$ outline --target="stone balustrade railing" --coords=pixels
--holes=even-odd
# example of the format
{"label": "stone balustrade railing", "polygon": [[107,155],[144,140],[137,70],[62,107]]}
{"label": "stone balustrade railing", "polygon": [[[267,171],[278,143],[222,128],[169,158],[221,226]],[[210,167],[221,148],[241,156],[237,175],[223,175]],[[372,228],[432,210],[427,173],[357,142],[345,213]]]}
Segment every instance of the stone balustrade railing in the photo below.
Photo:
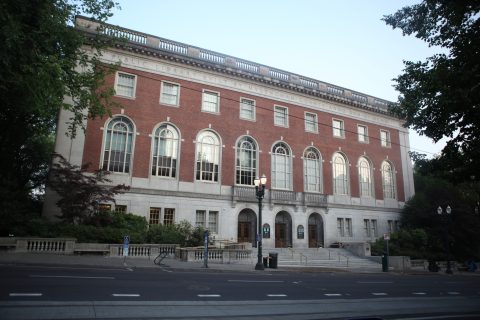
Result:
{"label": "stone balustrade railing", "polygon": [[[214,263],[219,263],[226,264],[230,263],[243,264],[249,264],[253,262],[252,257],[252,250],[244,249],[228,249],[208,248],[208,261]],[[205,251],[203,247],[195,247],[193,248],[180,248],[177,253],[176,257],[183,261],[192,262],[199,262],[204,261],[205,255]]]}
{"label": "stone balustrade railing", "polygon": [[[288,204],[297,206],[312,207],[327,207],[328,203],[328,197],[326,194],[309,192],[302,192],[298,193],[294,191],[269,189],[265,191],[264,200],[269,202],[271,204]],[[242,202],[256,202],[258,201],[255,194],[255,188],[246,186],[232,186],[232,203],[234,204],[239,201]]]}
{"label": "stone balustrade railing", "polygon": [[178,42],[158,37],[105,23],[101,24],[86,17],[80,16],[76,16],[76,28],[85,32],[95,34],[99,34],[114,38],[120,39],[126,43],[143,46],[142,52],[147,48],[160,51],[187,59],[192,58],[196,60],[214,64],[216,67],[231,71],[235,71],[243,75],[248,75],[263,81],[270,81],[274,83],[282,84],[295,90],[301,90],[313,94],[332,98],[346,102],[358,107],[385,114],[388,112],[391,102],[314,79],[253,62],[244,60],[231,56]]}

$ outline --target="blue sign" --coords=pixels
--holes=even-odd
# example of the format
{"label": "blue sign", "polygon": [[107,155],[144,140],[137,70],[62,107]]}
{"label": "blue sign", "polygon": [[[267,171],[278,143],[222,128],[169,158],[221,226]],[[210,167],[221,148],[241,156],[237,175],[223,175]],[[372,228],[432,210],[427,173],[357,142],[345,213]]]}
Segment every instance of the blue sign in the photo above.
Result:
{"label": "blue sign", "polygon": [[124,257],[128,256],[129,246],[129,244],[130,240],[128,235],[126,235],[124,236],[123,251],[123,255]]}

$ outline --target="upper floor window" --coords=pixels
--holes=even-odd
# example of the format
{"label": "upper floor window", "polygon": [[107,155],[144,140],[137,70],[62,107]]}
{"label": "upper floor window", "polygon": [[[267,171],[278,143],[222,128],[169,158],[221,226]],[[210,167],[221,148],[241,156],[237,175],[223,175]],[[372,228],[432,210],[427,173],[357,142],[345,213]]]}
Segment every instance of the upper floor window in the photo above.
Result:
{"label": "upper floor window", "polygon": [[278,106],[274,106],[274,123],[277,127],[278,126],[288,127],[288,108],[286,107]]}
{"label": "upper floor window", "polygon": [[310,147],[305,150],[303,157],[304,171],[304,187],[305,191],[310,192],[321,192],[321,158],[320,154],[317,149],[313,148],[314,147]]}
{"label": "upper floor window", "polygon": [[290,189],[292,181],[292,158],[290,148],[284,142],[279,142],[273,146],[272,151],[272,188],[281,189]]}
{"label": "upper floor window", "polygon": [[368,135],[368,127],[364,125],[358,125],[357,127],[358,137],[358,141],[362,143],[367,143],[369,142]]}
{"label": "upper floor window", "polygon": [[177,84],[162,81],[161,86],[161,90],[160,103],[165,104],[176,106],[180,105],[179,104],[179,100],[180,86]]}
{"label": "upper floor window", "polygon": [[248,99],[244,98],[241,98],[240,103],[240,118],[242,119],[251,120],[255,120],[255,100]]}
{"label": "upper floor window", "polygon": [[317,114],[308,112],[305,112],[305,131],[310,132],[317,133],[318,131],[318,123]]}
{"label": "upper floor window", "polygon": [[370,163],[367,158],[361,156],[358,162],[358,169],[360,189],[360,196],[363,197],[372,197],[373,190],[372,177],[372,171]]}
{"label": "upper floor window", "polygon": [[154,176],[158,176],[175,178],[176,177],[179,142],[179,135],[177,130],[172,126],[168,124],[163,124],[155,130],[153,137],[152,174]]}
{"label": "upper floor window", "polygon": [[347,195],[349,190],[348,185],[348,164],[346,159],[343,155],[339,153],[335,153],[333,157],[332,163],[333,169],[333,193],[336,195]]}
{"label": "upper floor window", "polygon": [[243,185],[254,185],[254,180],[257,175],[257,149],[255,141],[251,137],[245,136],[240,139],[237,144],[236,149],[236,184]]}
{"label": "upper floor window", "polygon": [[387,161],[383,161],[381,167],[382,182],[383,190],[383,195],[384,199],[394,199],[396,198],[396,194],[395,179],[393,167],[391,163]]}
{"label": "upper floor window", "polygon": [[206,130],[201,132],[198,136],[196,142],[196,180],[203,181],[218,182],[219,169],[220,159],[220,141],[217,135],[211,131]]}
{"label": "upper floor window", "polygon": [[123,116],[119,116],[114,118],[108,123],[105,136],[103,155],[103,164],[102,168],[107,171],[125,173],[130,172],[131,161],[133,145],[133,137],[134,127],[131,121],[127,118]]}
{"label": "upper floor window", "polygon": [[345,136],[344,123],[342,120],[334,119],[332,120],[333,136],[335,137],[344,138]]}
{"label": "upper floor window", "polygon": [[202,100],[202,111],[210,112],[215,113],[219,113],[219,104],[220,98],[219,93],[205,90],[203,91]]}
{"label": "upper floor window", "polygon": [[390,136],[390,132],[386,130],[380,130],[380,134],[381,146],[384,147],[390,147],[391,145]]}
{"label": "upper floor window", "polygon": [[115,91],[117,96],[119,96],[131,98],[135,98],[136,84],[136,76],[134,75],[122,72],[117,72],[116,76]]}

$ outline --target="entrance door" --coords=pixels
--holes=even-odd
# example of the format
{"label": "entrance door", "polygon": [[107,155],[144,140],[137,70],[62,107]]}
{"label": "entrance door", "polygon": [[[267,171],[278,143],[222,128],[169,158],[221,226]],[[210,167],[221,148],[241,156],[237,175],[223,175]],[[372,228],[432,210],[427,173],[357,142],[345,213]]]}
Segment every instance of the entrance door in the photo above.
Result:
{"label": "entrance door", "polygon": [[308,228],[308,234],[309,248],[313,248],[318,247],[317,228],[317,226],[315,225],[309,225]]}
{"label": "entrance door", "polygon": [[287,240],[286,235],[287,225],[282,223],[276,223],[275,226],[275,247],[278,248],[286,248],[287,246]]}
{"label": "entrance door", "polygon": [[238,241],[239,243],[246,242],[251,242],[251,236],[250,232],[251,228],[251,223],[249,222],[239,222],[238,225]]}

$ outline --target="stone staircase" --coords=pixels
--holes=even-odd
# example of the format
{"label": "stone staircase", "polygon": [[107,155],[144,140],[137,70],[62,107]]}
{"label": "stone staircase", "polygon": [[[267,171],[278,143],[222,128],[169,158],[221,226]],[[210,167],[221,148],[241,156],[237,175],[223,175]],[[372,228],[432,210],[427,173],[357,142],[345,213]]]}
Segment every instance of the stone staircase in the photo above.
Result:
{"label": "stone staircase", "polygon": [[357,256],[345,249],[341,248],[304,248],[300,249],[284,248],[264,248],[263,251],[264,256],[271,252],[278,253],[278,267],[311,267],[328,268],[371,272],[382,271],[382,264],[372,259]]}

